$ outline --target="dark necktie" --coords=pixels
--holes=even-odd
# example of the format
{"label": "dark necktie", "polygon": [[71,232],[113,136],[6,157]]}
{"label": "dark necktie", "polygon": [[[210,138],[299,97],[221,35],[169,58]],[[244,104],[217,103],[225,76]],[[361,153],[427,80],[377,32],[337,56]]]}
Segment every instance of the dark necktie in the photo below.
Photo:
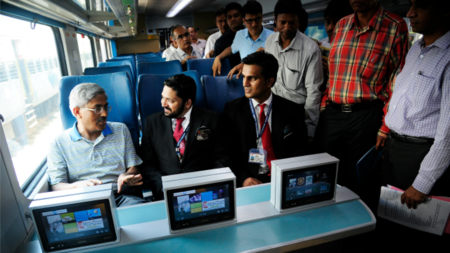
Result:
{"label": "dark necktie", "polygon": [[[261,138],[262,140],[262,144],[264,149],[267,153],[267,163],[270,169],[271,167],[271,161],[276,159],[273,148],[272,144],[270,126],[268,121],[267,123],[263,133],[262,134]],[[262,128],[264,124],[266,117],[264,110],[266,104],[260,104],[260,112],[259,116],[260,122],[260,128]]]}

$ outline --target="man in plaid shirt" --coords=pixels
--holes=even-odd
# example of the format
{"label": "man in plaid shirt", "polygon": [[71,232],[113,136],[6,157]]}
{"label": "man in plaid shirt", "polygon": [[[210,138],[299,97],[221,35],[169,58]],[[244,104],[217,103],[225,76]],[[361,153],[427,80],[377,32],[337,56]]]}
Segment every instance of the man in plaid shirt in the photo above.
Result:
{"label": "man in plaid shirt", "polygon": [[404,19],[395,14],[384,11],[378,0],[349,0],[355,13],[340,20],[335,27],[329,58],[329,80],[321,103],[322,146],[326,152],[340,159],[338,182],[343,185],[357,191],[358,182],[356,170],[356,162],[372,147],[376,144],[377,149],[383,147],[389,130],[383,120],[393,88],[395,74],[403,67],[408,48],[408,29]]}

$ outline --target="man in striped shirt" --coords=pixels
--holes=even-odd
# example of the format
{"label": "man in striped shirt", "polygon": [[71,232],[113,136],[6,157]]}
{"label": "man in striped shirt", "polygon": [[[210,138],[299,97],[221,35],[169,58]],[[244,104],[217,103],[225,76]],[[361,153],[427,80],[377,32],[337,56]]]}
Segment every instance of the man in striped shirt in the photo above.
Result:
{"label": "man in striped shirt", "polygon": [[139,190],[127,186],[142,186],[142,177],[137,166],[143,162],[136,154],[129,130],[124,124],[120,123],[107,122],[106,119],[111,108],[108,104],[105,90],[95,83],[83,83],[74,87],[70,94],[70,109],[77,120],[72,128],[68,129],[58,136],[51,144],[47,160],[49,180],[53,190],[62,190],[87,187],[107,183],[111,183],[116,196],[116,202],[118,206],[130,205],[144,202],[145,201],[133,195],[139,195]]}
{"label": "man in striped shirt", "polygon": [[384,11],[377,0],[349,0],[355,13],[340,20],[335,26],[329,59],[329,80],[321,103],[322,146],[324,150],[340,159],[340,164],[338,182],[356,191],[358,183],[355,164],[375,143],[377,148],[382,147],[389,131],[383,121],[383,116],[391,95],[395,73],[403,66],[408,47],[408,34],[406,22],[400,16]]}

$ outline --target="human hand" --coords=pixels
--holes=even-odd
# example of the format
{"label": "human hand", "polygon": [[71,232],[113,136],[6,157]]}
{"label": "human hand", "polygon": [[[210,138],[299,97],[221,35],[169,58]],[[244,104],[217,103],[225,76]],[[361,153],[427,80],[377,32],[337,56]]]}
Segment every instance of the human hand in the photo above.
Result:
{"label": "human hand", "polygon": [[220,75],[221,75],[221,61],[219,57],[216,57],[213,64],[212,68],[213,72],[213,73],[214,78],[217,74]]}
{"label": "human hand", "polygon": [[89,179],[87,180],[79,181],[72,184],[76,187],[74,188],[80,188],[89,187],[97,185],[101,185],[102,183],[103,182],[97,179]]}
{"label": "human hand", "polygon": [[245,181],[244,179],[243,186],[244,187],[255,185],[262,184],[262,182],[257,179],[250,177],[248,177]]}
{"label": "human hand", "polygon": [[181,65],[184,65],[187,61],[189,59],[196,59],[196,57],[194,56],[188,56],[184,59],[183,60],[182,62],[181,60]]}
{"label": "human hand", "polygon": [[387,134],[380,132],[378,134],[376,145],[376,150],[378,151],[382,149],[383,148],[384,148],[387,137]]}
{"label": "human hand", "polygon": [[266,50],[262,47],[261,47],[257,49],[256,52],[262,51]]}
{"label": "human hand", "polygon": [[213,58],[214,56],[214,50],[210,50],[209,52],[205,54],[205,58]]}
{"label": "human hand", "polygon": [[128,174],[124,173],[120,175],[117,182],[118,189],[118,193],[120,193],[123,185],[134,186],[139,186],[143,184],[142,177],[140,174],[135,175],[133,174]]}
{"label": "human hand", "polygon": [[401,196],[401,203],[403,204],[407,203],[406,204],[408,207],[408,209],[412,209],[410,208],[416,209],[418,204],[419,204],[423,203],[426,199],[427,198],[427,194],[425,194],[417,190],[412,186],[410,186]]}
{"label": "human hand", "polygon": [[228,79],[232,79],[234,73],[237,72],[238,72],[236,78],[236,79],[240,79],[239,78],[242,73],[243,67],[243,63],[239,63],[241,64],[236,65],[229,73],[227,77]]}

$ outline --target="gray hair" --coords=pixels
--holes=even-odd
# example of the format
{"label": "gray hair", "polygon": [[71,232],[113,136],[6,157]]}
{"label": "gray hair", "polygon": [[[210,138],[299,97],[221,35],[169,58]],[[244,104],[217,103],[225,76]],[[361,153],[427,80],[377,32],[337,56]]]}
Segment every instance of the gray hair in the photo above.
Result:
{"label": "gray hair", "polygon": [[96,97],[98,95],[105,94],[105,95],[107,99],[107,96],[105,90],[97,84],[93,83],[82,83],[75,86],[70,93],[69,100],[69,106],[73,115],[75,116],[73,112],[73,109],[77,107],[81,108],[85,106],[89,103],[89,101]]}

